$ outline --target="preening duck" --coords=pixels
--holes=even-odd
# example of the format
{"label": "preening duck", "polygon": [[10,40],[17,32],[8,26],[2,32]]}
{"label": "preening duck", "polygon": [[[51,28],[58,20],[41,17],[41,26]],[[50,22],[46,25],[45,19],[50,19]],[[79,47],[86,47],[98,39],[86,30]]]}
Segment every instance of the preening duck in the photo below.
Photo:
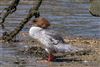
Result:
{"label": "preening duck", "polygon": [[40,17],[38,18],[37,18],[32,22],[36,25],[34,26],[32,26],[29,31],[29,35],[33,38],[38,40],[39,41],[43,44],[43,48],[47,51],[48,55],[48,61],[53,61],[55,58],[53,55],[54,52],[58,53],[58,52],[62,53],[61,52],[63,53],[68,52],[73,52],[78,51],[83,49],[76,47],[69,44],[66,44],[63,39],[61,35],[60,35],[54,31],[50,31],[47,29],[50,25],[50,24],[47,19]]}

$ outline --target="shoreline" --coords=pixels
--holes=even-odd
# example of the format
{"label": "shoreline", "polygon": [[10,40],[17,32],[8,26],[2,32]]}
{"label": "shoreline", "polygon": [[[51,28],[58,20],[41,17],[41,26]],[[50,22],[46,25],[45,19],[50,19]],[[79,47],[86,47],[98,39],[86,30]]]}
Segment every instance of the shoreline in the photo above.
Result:
{"label": "shoreline", "polygon": [[[76,42],[77,42],[80,43],[78,42],[85,44],[94,44],[99,43],[100,45],[100,38],[85,37],[75,36],[66,36],[65,38],[64,36],[64,41],[69,43],[73,42],[71,43]],[[17,37],[23,36],[21,37],[24,39],[21,40],[17,39],[19,42],[24,41],[28,41],[29,40],[30,42],[30,37],[28,36],[29,37],[24,37],[28,35],[28,33],[23,33],[23,32],[20,34],[17,35],[21,35]],[[0,43],[3,42],[2,38],[0,36]],[[26,40],[26,38],[27,38],[27,39]]]}

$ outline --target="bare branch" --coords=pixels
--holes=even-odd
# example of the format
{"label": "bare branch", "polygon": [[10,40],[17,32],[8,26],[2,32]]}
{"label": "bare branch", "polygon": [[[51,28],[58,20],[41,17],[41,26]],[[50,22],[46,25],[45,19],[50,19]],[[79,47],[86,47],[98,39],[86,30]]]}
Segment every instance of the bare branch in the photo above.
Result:
{"label": "bare branch", "polygon": [[5,41],[11,41],[13,37],[17,35],[28,21],[34,16],[36,17],[36,14],[38,14],[38,10],[42,2],[42,0],[38,0],[38,3],[36,7],[35,8],[33,7],[30,9],[29,14],[26,16],[27,17],[23,19],[19,25],[20,26],[18,26],[12,31],[8,34],[2,37]]}
{"label": "bare branch", "polygon": [[4,30],[4,25],[3,24],[5,21],[6,17],[10,14],[11,14],[16,11],[17,8],[16,8],[19,3],[20,0],[12,0],[14,1],[10,4],[12,5],[10,5],[2,11],[2,13],[5,9],[6,11],[6,12],[3,16],[2,18],[1,16],[1,20],[0,24]]}

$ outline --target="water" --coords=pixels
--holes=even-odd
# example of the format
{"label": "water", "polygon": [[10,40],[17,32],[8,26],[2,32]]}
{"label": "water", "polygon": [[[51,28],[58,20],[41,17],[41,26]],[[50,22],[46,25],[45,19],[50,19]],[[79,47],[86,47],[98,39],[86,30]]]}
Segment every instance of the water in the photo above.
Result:
{"label": "water", "polygon": [[[95,37],[100,38],[100,18],[98,17],[94,17],[90,14],[88,10],[89,8],[89,2],[83,3],[85,2],[81,3],[83,2],[79,3],[81,2],[70,2],[63,0],[65,1],[56,1],[52,2],[46,1],[41,5],[40,10],[41,16],[45,17],[50,21],[53,26],[54,29],[59,30],[63,30],[63,31],[67,33],[65,34],[76,36]],[[20,4],[18,7],[17,11],[9,16],[6,20],[5,26],[7,27],[11,26],[9,27],[14,27],[18,25],[18,22],[19,24],[21,20],[27,15],[29,10],[32,6],[32,4]],[[6,7],[6,5],[4,5],[2,6],[1,4],[0,9],[0,13],[2,9]],[[27,32],[30,27],[28,26],[27,30],[25,30],[27,28],[22,29],[24,30]]]}
{"label": "water", "polygon": [[[93,37],[100,38],[100,18],[98,17],[94,17],[90,14],[89,13],[88,8],[89,10],[89,2],[75,2],[72,0],[67,0],[69,1],[65,0],[52,0],[50,3],[50,0],[48,0],[43,3],[42,4],[40,8],[41,17],[42,16],[46,18],[51,22],[53,29],[55,29],[55,30],[64,32],[67,35],[74,36]],[[34,62],[36,61],[35,57],[28,56],[28,58],[26,55],[18,54],[20,48],[21,50],[23,47],[22,48],[18,46],[16,46],[12,44],[5,44],[5,46],[2,42],[0,45],[0,65],[1,65],[0,67],[14,67],[14,66],[18,67],[46,67],[51,64],[45,64],[42,66],[41,65],[41,63]],[[32,3],[26,4],[20,3],[16,12],[10,15],[6,18],[5,25],[8,30],[13,30],[15,27],[16,26],[22,21],[20,20],[23,20],[28,13],[29,9],[32,7]],[[0,12],[1,12],[3,8],[7,7],[8,6],[5,3],[7,3],[7,2],[3,3],[2,4],[1,6],[0,4]],[[28,31],[30,27],[31,26],[27,24],[22,31],[28,32]],[[57,62],[53,63],[53,66],[57,66],[57,67],[63,63],[55,63]],[[25,45],[25,43],[16,43],[19,45],[21,44]],[[70,65],[69,63],[66,64]],[[1,26],[0,29],[1,31]],[[79,0],[75,0],[77,1]],[[72,2],[69,2],[70,1]],[[8,46],[9,45],[11,46]]]}

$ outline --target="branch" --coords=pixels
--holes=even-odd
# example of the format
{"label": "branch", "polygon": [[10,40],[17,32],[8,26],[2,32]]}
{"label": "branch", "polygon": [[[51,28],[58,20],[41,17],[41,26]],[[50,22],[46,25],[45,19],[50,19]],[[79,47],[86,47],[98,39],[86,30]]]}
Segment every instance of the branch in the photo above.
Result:
{"label": "branch", "polygon": [[20,0],[12,0],[14,1],[10,4],[12,5],[10,5],[2,11],[2,13],[5,9],[6,11],[6,12],[3,16],[2,18],[1,16],[1,20],[0,24],[4,30],[4,25],[3,24],[6,18],[9,14],[11,14],[16,11],[17,8],[16,8],[19,3]]}
{"label": "branch", "polygon": [[16,27],[15,30],[12,31],[8,34],[2,37],[4,39],[2,40],[8,41],[8,42],[12,40],[13,37],[17,35],[28,21],[34,16],[36,17],[36,14],[38,14],[38,10],[42,2],[42,0],[38,0],[38,3],[36,7],[34,8],[33,6],[30,10],[29,13],[26,17],[26,18],[23,19],[19,25],[19,26]]}

